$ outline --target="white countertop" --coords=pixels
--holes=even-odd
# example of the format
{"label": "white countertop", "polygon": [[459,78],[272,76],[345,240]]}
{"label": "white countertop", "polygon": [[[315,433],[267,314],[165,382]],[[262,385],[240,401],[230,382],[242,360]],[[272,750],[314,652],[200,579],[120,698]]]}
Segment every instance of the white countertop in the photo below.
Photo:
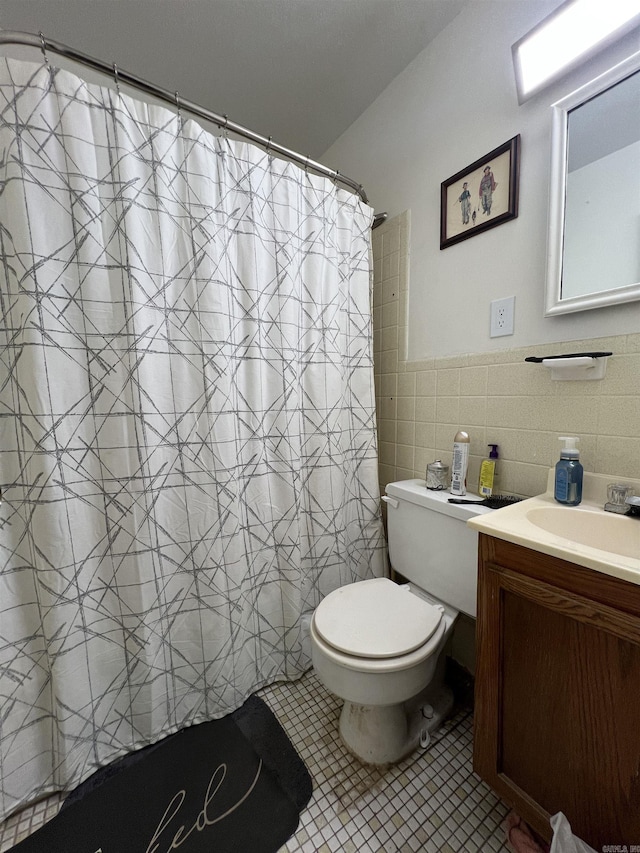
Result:
{"label": "white countertop", "polygon": [[467,525],[477,531],[640,585],[640,518],[633,518],[604,511],[607,483],[621,482],[632,486],[636,495],[640,495],[640,480],[585,473],[583,485],[583,501],[577,508],[560,505],[553,497],[554,469],[550,469],[546,493],[468,520]]}

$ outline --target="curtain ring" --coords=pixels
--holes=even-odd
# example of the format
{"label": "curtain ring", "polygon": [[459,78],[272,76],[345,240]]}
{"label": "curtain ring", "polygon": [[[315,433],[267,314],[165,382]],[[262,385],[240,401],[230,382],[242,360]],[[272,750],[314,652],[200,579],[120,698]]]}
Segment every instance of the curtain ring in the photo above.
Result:
{"label": "curtain ring", "polygon": [[42,31],[40,31],[39,34],[41,45],[41,49],[43,56],[45,64],[49,67],[49,62],[46,50],[46,42],[45,37]]}
{"label": "curtain ring", "polygon": [[306,159],[304,168],[305,170],[305,172],[308,176],[308,172],[309,162],[310,158],[309,155],[306,155]]}
{"label": "curtain ring", "polygon": [[178,132],[181,133],[183,128],[183,120],[181,110],[181,103],[179,93],[176,89],[175,94],[175,99],[177,111],[178,127]]}
{"label": "curtain ring", "polygon": [[223,127],[223,135],[225,139],[228,139],[228,123],[229,119],[227,114],[224,114],[224,119],[225,119]]}
{"label": "curtain ring", "polygon": [[338,170],[336,168],[333,180],[334,185],[337,186],[337,182],[340,177],[340,174]]}
{"label": "curtain ring", "polygon": [[119,83],[118,68],[116,63],[114,61],[113,65],[113,69],[114,77],[116,88],[118,95],[120,95],[120,88]]}
{"label": "curtain ring", "polygon": [[269,136],[268,139],[266,147],[266,152],[268,156],[270,153],[270,145],[271,147],[272,136]]}

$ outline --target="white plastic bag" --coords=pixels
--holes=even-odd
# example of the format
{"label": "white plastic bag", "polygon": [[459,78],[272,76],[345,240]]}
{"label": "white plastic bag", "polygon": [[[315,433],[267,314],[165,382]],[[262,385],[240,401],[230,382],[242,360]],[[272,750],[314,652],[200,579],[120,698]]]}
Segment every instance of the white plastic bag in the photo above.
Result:
{"label": "white plastic bag", "polygon": [[561,811],[550,818],[550,823],[553,830],[553,836],[550,851],[550,853],[597,853],[593,849],[584,842],[572,834],[571,827],[567,819]]}

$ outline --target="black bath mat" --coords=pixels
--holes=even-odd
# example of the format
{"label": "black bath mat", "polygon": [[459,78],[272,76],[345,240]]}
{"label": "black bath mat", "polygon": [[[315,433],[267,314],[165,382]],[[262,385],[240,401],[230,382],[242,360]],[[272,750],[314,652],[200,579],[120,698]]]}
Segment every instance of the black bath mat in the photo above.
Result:
{"label": "black bath mat", "polygon": [[162,853],[178,849],[183,853],[275,853],[297,829],[299,813],[311,797],[312,785],[308,772],[279,724],[262,700],[252,695],[239,710],[221,719],[192,726],[119,760],[95,773],[68,796],[59,814],[45,826],[10,850],[14,853]]}

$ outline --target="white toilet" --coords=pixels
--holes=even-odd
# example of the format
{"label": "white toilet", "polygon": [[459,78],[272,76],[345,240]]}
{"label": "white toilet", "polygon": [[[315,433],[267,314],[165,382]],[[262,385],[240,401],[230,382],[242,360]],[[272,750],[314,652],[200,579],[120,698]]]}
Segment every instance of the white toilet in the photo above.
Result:
{"label": "white toilet", "polygon": [[453,705],[453,695],[444,684],[445,645],[459,611],[476,617],[477,562],[477,533],[465,526],[468,517],[491,511],[484,507],[448,504],[449,491],[427,491],[425,481],[416,479],[389,484],[386,489],[389,553],[392,567],[410,583],[401,586],[384,577],[362,581],[336,589],[322,601],[313,614],[310,628],[313,668],[324,685],[344,702],[339,727],[341,738],[350,751],[367,764],[384,765],[399,761],[421,744],[427,744],[430,732],[438,727]]}

